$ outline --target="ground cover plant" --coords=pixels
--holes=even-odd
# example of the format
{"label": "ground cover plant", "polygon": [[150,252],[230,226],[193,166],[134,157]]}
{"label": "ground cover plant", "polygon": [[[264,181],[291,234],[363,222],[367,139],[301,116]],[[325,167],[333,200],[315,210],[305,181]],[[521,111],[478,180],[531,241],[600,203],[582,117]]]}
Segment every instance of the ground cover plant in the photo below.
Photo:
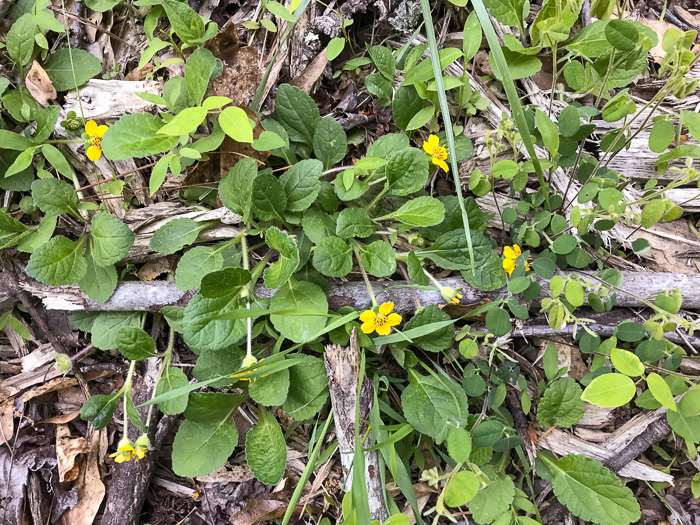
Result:
{"label": "ground cover plant", "polygon": [[379,2],[230,2],[158,0],[35,1],[7,2],[0,77],[0,263],[0,357],[0,485],[3,523],[204,523],[425,524],[694,523],[698,520],[700,417],[697,356],[700,300],[697,256],[700,143],[698,9],[680,1],[656,9],[642,2],[599,0],[401,2],[398,7]]}

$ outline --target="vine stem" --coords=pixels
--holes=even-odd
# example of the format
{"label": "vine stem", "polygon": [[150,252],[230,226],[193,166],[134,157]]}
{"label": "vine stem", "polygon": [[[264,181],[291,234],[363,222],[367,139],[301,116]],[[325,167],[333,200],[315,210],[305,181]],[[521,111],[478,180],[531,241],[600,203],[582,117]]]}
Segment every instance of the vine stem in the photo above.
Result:
{"label": "vine stem", "polygon": [[123,428],[123,435],[126,439],[128,435],[128,425],[127,402],[127,396],[130,396],[131,384],[133,373],[135,367],[136,361],[130,360],[130,365],[125,383],[123,388],[124,396],[123,403],[124,401]]}
{"label": "vine stem", "polygon": [[[159,372],[153,389],[152,398],[156,396],[156,389],[157,385],[165,370],[169,365],[174,345],[175,334],[174,330],[170,327],[168,344]],[[153,411],[154,405],[150,405],[148,410],[146,424],[144,425],[148,428],[149,427]]]}
{"label": "vine stem", "polygon": [[356,243],[353,243],[353,251],[361,271],[362,276],[370,295],[373,306],[376,307],[377,303],[376,298],[366,272],[361,263],[359,251]]}

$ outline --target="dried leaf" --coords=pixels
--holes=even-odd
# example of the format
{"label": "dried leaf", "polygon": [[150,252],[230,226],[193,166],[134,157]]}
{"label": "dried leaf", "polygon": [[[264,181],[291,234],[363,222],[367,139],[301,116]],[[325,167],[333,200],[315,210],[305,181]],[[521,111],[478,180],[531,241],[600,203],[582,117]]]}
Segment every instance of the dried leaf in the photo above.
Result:
{"label": "dried leaf", "polygon": [[309,95],[313,86],[321,76],[328,62],[326,55],[325,48],[316,56],[300,75],[290,82],[290,84],[298,87]]}
{"label": "dried leaf", "polygon": [[174,270],[168,257],[159,257],[159,258],[148,261],[138,270],[136,274],[139,279],[143,281],[151,281],[165,273],[169,273],[174,274]]}
{"label": "dried leaf", "polygon": [[81,464],[79,474],[77,478],[78,496],[78,504],[63,515],[63,522],[72,524],[85,523],[93,523],[105,495],[105,486],[101,480],[98,465],[98,460],[100,453],[100,443],[101,435],[107,432],[105,428],[97,432],[93,432],[89,439],[89,444],[87,447],[88,456],[86,461]]}
{"label": "dried leaf", "polygon": [[25,80],[25,84],[29,92],[38,103],[45,107],[47,106],[50,100],[56,99],[57,93],[49,77],[45,71],[37,61],[34,61],[30,70],[29,71]]}
{"label": "dried leaf", "polygon": [[58,463],[59,481],[74,481],[77,477],[79,472],[79,468],[75,461],[77,455],[88,451],[84,437],[72,437],[70,434],[70,427],[66,424],[58,424],[56,427],[56,454]]}
{"label": "dried leaf", "polygon": [[246,464],[236,465],[231,465],[227,463],[208,475],[196,477],[197,481],[211,483],[229,483],[227,482],[240,483],[249,481],[255,477]]}
{"label": "dried leaf", "polygon": [[[281,501],[251,498],[246,501],[245,506],[243,510],[233,515],[229,520],[233,525],[254,525],[283,517],[287,508],[287,503]],[[299,515],[306,510],[302,505],[296,505],[293,515]]]}
{"label": "dried leaf", "polygon": [[0,446],[10,440],[14,431],[14,397],[0,404]]}

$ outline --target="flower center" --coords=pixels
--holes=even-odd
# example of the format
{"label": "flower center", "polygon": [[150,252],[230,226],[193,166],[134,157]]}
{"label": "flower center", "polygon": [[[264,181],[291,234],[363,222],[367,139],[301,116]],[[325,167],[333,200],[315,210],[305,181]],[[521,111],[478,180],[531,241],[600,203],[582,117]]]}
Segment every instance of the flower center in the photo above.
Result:
{"label": "flower center", "polygon": [[98,136],[92,136],[90,139],[91,145],[96,147],[101,148],[101,146],[102,138]]}
{"label": "flower center", "polygon": [[378,327],[382,327],[386,324],[388,323],[388,318],[380,313],[375,320],[375,325]]}
{"label": "flower center", "polygon": [[433,152],[432,156],[434,160],[446,160],[447,156],[447,148],[443,146],[436,146],[433,151]]}

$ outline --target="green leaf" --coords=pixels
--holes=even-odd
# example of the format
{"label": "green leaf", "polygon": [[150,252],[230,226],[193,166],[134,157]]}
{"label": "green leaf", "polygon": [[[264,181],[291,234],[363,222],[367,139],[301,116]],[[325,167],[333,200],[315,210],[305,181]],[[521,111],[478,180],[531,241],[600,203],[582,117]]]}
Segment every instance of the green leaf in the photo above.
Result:
{"label": "green leaf", "polygon": [[231,138],[236,141],[244,143],[253,143],[253,129],[246,113],[242,108],[233,106],[228,106],[220,113],[218,121],[224,132]]}
{"label": "green leaf", "polygon": [[466,423],[468,416],[467,408],[468,404],[464,390],[448,377],[443,375],[435,375],[423,376],[410,369],[410,384],[406,387],[401,396],[401,401],[404,408],[404,414],[409,424],[421,433],[426,434],[435,439],[439,443],[444,441],[452,428],[463,427]]}
{"label": "green leaf", "polygon": [[181,111],[171,120],[166,124],[157,130],[156,134],[177,137],[190,134],[195,131],[204,121],[208,112],[204,107],[194,107],[192,108],[186,108]]}
{"label": "green leaf", "polygon": [[491,13],[500,23],[512,26],[522,26],[524,0],[486,0],[484,3]]}
{"label": "green leaf", "polygon": [[467,18],[463,31],[463,46],[464,62],[466,63],[472,60],[480,48],[483,35],[481,27],[476,13],[472,11]]}
{"label": "green leaf", "polygon": [[265,409],[259,411],[260,416],[257,424],[247,432],[245,446],[246,460],[250,469],[259,481],[268,485],[275,485],[280,481],[285,472],[287,455],[285,439],[279,424]]}
{"label": "green leaf", "polygon": [[345,158],[347,150],[347,137],[345,132],[341,125],[332,117],[326,116],[321,119],[315,130],[313,138],[313,146],[314,154],[323,164],[323,168],[328,169]]}
{"label": "green leaf", "polygon": [[424,227],[439,224],[443,221],[445,214],[445,208],[442,202],[433,197],[427,196],[412,199],[399,208],[396,212],[392,213],[391,217],[407,225],[417,227]]}
{"label": "green leaf", "polygon": [[339,56],[339,55],[343,50],[345,46],[345,38],[341,37],[337,37],[330,40],[326,48],[326,57],[329,62],[332,61]]}
{"label": "green leaf", "polygon": [[187,405],[184,414],[185,419],[192,422],[201,423],[209,423],[213,421],[226,421],[247,398],[246,396],[235,394],[230,394],[218,392],[190,392]]}
{"label": "green leaf", "polygon": [[[18,151],[22,151],[32,147],[35,145],[32,141],[19,134],[4,130],[0,130],[0,142],[4,149],[9,149]],[[54,108],[58,106],[50,106]]]}
{"label": "green leaf", "polygon": [[63,213],[67,213],[75,216],[79,216],[77,206],[77,195],[73,186],[67,182],[52,178],[38,179],[32,183],[32,197],[36,205],[45,213],[49,215],[58,215]]}
{"label": "green leaf", "polygon": [[296,269],[299,263],[299,252],[296,241],[292,237],[273,226],[267,229],[265,237],[265,241],[268,247],[279,252],[279,256],[278,260],[270,265],[264,272],[264,280],[265,286],[269,289],[275,289],[281,286],[289,279]]}
{"label": "green leaf", "polygon": [[367,211],[363,208],[350,207],[342,210],[339,215],[337,220],[336,233],[341,239],[347,239],[353,237],[357,237],[364,238],[370,236],[378,226],[369,218]]}
{"label": "green leaf", "polygon": [[296,21],[293,15],[289,11],[286,7],[275,1],[269,1],[264,5],[270,12],[276,16],[285,20],[293,23]]}
{"label": "green leaf", "polygon": [[252,204],[254,213],[262,220],[271,220],[278,219],[283,221],[284,214],[287,204],[287,198],[283,187],[279,179],[270,173],[262,173],[257,176],[253,182]]}
{"label": "green leaf", "polygon": [[[411,345],[424,351],[435,352],[439,352],[448,348],[452,343],[454,336],[454,327],[450,325],[439,328],[425,335],[417,337],[412,337],[413,343]],[[404,332],[416,328],[450,320],[450,316],[444,312],[436,305],[429,305],[417,311],[415,315],[405,324]]]}
{"label": "green leaf", "polygon": [[510,316],[504,308],[500,308],[493,308],[486,314],[485,323],[487,328],[494,336],[499,337],[506,335],[512,328],[510,320]]}
{"label": "green leaf", "polygon": [[30,122],[36,119],[41,111],[41,106],[37,103],[28,90],[24,87],[17,87],[19,88],[7,90],[2,96],[2,101],[5,108],[16,121],[23,122]]}
{"label": "green leaf", "polygon": [[292,142],[302,142],[313,148],[313,137],[317,126],[321,120],[320,113],[313,99],[297,87],[284,84],[279,86],[275,103],[275,118],[286,130]]}
{"label": "green leaf", "polygon": [[667,120],[660,120],[655,122],[648,140],[650,150],[656,153],[661,153],[670,145],[674,138],[675,132],[673,124]]}
{"label": "green leaf", "polygon": [[[238,371],[241,367],[242,361],[245,356],[245,351],[235,346],[218,349],[201,351],[198,357],[193,372],[193,376],[200,382],[209,380],[227,374],[231,375]],[[213,387],[219,387],[231,385],[239,381],[234,378],[224,378],[209,385]]]}
{"label": "green leaf", "polygon": [[650,373],[645,379],[648,387],[655,399],[670,410],[675,412],[677,410],[674,398],[669,386],[663,378],[658,373]]}
{"label": "green leaf", "polygon": [[[224,278],[233,277],[238,274],[237,269],[229,268],[207,275],[202,281],[202,289],[193,297],[185,308],[182,324],[184,341],[196,352],[221,349],[235,344],[245,335],[246,323],[243,319],[232,320],[216,319],[218,315],[233,311],[240,307],[240,303],[237,297],[243,285],[237,286],[227,286]],[[203,295],[207,288],[214,288],[218,294],[215,298]]]}
{"label": "green leaf", "polygon": [[7,51],[14,62],[21,68],[30,62],[34,53],[34,47],[35,41],[34,37],[37,28],[31,14],[27,13],[18,18],[11,26],[6,38]]}
{"label": "green leaf", "polygon": [[253,186],[254,180],[258,173],[257,168],[257,163],[252,159],[245,158],[238,161],[225,177],[220,181],[218,189],[219,197],[225,206],[233,212],[241,215],[244,223],[250,222],[253,194]]}
{"label": "green leaf", "polygon": [[91,253],[86,255],[86,272],[78,282],[81,289],[89,298],[95,301],[103,303],[107,301],[112,295],[116,289],[117,285],[117,272],[114,265],[102,266],[96,264]]}
{"label": "green leaf", "polygon": [[[417,253],[422,257],[427,257],[444,269],[463,270],[471,270],[469,252],[464,230],[460,228],[451,231],[440,236],[431,247]],[[474,257],[474,263],[477,267],[487,261],[491,253],[491,244],[488,238],[480,232],[476,231],[471,231],[471,235]]]}
{"label": "green leaf", "polygon": [[27,274],[45,284],[56,286],[66,285],[75,283],[83,277],[87,269],[87,264],[82,254],[84,242],[80,240],[73,242],[63,236],[56,236],[35,249],[26,268]]}
{"label": "green leaf", "polygon": [[212,272],[218,271],[222,268],[224,260],[218,248],[198,246],[187,251],[180,259],[178,263],[175,275],[175,281],[178,290],[185,291],[199,287],[203,277]]}
{"label": "green leaf", "polygon": [[368,75],[365,79],[365,86],[368,92],[377,97],[380,106],[387,106],[391,104],[393,92],[393,82],[382,75],[378,73]]}
{"label": "green leaf", "polygon": [[445,488],[445,504],[450,507],[458,507],[467,504],[476,495],[480,485],[479,479],[472,471],[461,471],[451,478]]}
{"label": "green leaf", "polygon": [[348,274],[352,269],[352,250],[343,240],[334,236],[322,239],[316,246],[314,250],[313,261],[314,268],[324,275],[331,277],[342,277]]}
{"label": "green leaf", "polygon": [[569,454],[556,462],[542,455],[538,456],[549,468],[552,474],[552,484],[555,494],[561,503],[575,515],[584,520],[604,525],[625,525],[637,521],[641,516],[640,507],[631,490],[622,484],[618,477],[597,461],[582,455]]}
{"label": "green leaf", "polygon": [[319,358],[305,357],[301,363],[289,368],[290,378],[290,388],[286,399],[282,407],[291,417],[298,421],[309,419],[316,415],[325,405],[328,398],[328,380],[323,360]]}
{"label": "green leaf", "polygon": [[208,49],[202,48],[198,48],[188,57],[185,68],[185,78],[188,90],[190,95],[197,105],[201,104],[203,98],[206,91],[212,74],[216,67],[216,59]]}
{"label": "green leaf", "polygon": [[391,275],[396,271],[396,256],[394,251],[390,245],[385,241],[377,240],[368,245],[359,247],[360,257],[360,263],[368,273],[376,277],[383,277]]}
{"label": "green leaf", "polygon": [[557,155],[559,148],[559,136],[557,128],[548,116],[538,108],[535,110],[535,117],[537,128],[540,132],[544,143],[551,156]]}
{"label": "green leaf", "polygon": [[103,212],[93,217],[91,224],[91,252],[96,264],[100,266],[109,266],[119,261],[124,258],[133,244],[135,238],[134,234],[124,222],[108,213]]}
{"label": "green leaf", "polygon": [[158,134],[158,130],[165,124],[160,119],[149,113],[136,113],[123,116],[105,132],[102,143],[103,153],[110,160],[125,160],[133,157],[140,158],[166,152],[173,148],[178,142],[178,137]]}
{"label": "green leaf", "polygon": [[620,340],[626,342],[637,342],[643,339],[648,333],[646,328],[643,324],[630,321],[625,321],[616,326],[615,331],[615,336]]}
{"label": "green leaf", "polygon": [[[417,114],[428,107],[430,103],[419,96],[414,86],[410,85],[404,85],[399,87],[394,96],[392,103],[392,113],[395,124],[402,130],[407,130],[409,125]],[[373,147],[382,138],[387,136],[385,135],[373,143]],[[433,108],[431,115],[435,112]]]}
{"label": "green leaf", "polygon": [[85,83],[92,78],[102,72],[102,65],[98,58],[86,51],[79,49],[64,48],[58,50],[53,53],[43,67],[50,79],[56,91],[69,91]]}
{"label": "green leaf", "polygon": [[566,300],[574,307],[578,307],[584,305],[585,294],[583,286],[579,282],[575,281],[571,281],[567,283],[564,291]]}
{"label": "green leaf", "polygon": [[397,195],[407,195],[415,192],[421,189],[427,181],[429,166],[428,160],[425,153],[415,148],[407,148],[392,153],[389,157],[385,170],[387,179],[390,185],[390,193]]}
{"label": "green leaf", "polygon": [[90,422],[95,430],[102,429],[109,424],[118,406],[122,393],[120,392],[110,395],[93,395],[88,398],[83,405],[80,412],[82,419]]}
{"label": "green leaf", "polygon": [[616,370],[628,376],[633,377],[641,376],[645,372],[645,367],[634,353],[618,348],[612,348],[611,353],[611,360]]}
{"label": "green leaf", "polygon": [[206,298],[231,298],[238,294],[251,279],[251,275],[249,271],[241,268],[225,268],[224,270],[213,272],[203,276],[200,290],[201,295]]}
{"label": "green leaf", "polygon": [[156,356],[156,346],[154,341],[143,329],[136,327],[125,327],[120,330],[116,339],[117,350],[126,358],[130,360],[140,360]]}
{"label": "green leaf", "polygon": [[185,477],[194,477],[208,474],[222,466],[232,453],[238,441],[238,433],[228,417],[225,421],[209,423],[197,423],[187,420],[180,426],[174,439],[172,452],[173,470],[177,475]]}
{"label": "green leaf", "polygon": [[[298,308],[307,308],[310,304],[317,310],[324,313],[328,312],[328,305],[326,295],[320,287],[312,283],[291,279],[278,290],[271,300],[270,305],[271,310],[286,310]],[[293,315],[270,315],[270,320],[278,331],[285,337],[296,343],[306,342],[314,334],[323,329],[327,321],[327,317],[321,316],[301,316]]]}
{"label": "green leaf", "polygon": [[559,123],[559,130],[562,136],[568,137],[572,137],[576,135],[580,128],[580,115],[576,107],[570,105],[565,107],[559,116],[558,125]]}
{"label": "green leaf", "polygon": [[634,397],[636,389],[635,384],[628,376],[616,373],[608,373],[594,378],[585,389],[581,397],[583,400],[602,407],[616,407],[624,405]]}
{"label": "green leaf", "polygon": [[97,348],[103,350],[113,350],[117,349],[117,339],[119,334],[122,329],[132,327],[141,327],[142,317],[142,312],[101,312],[96,317],[90,329],[92,336],[92,344]]}
{"label": "green leaf", "polygon": [[185,246],[195,242],[200,232],[212,225],[208,222],[198,222],[188,218],[184,217],[171,220],[159,228],[154,234],[150,241],[149,246],[151,250],[165,254],[171,254],[180,250]]}
{"label": "green leaf", "polygon": [[429,281],[423,270],[422,264],[416,255],[414,251],[409,251],[407,258],[407,264],[409,277],[415,284],[425,286],[429,286]]}
{"label": "green leaf", "polygon": [[[60,111],[60,106],[48,106],[41,111],[38,117],[36,131],[32,140],[36,144],[41,144],[49,138],[53,132],[59,117]],[[20,135],[13,134],[9,134],[18,137]],[[5,143],[1,142],[0,143],[5,147]]]}
{"label": "green leaf", "polygon": [[[537,57],[516,52],[504,46],[502,52],[512,79],[519,79],[529,77],[539,72],[542,68],[542,63]],[[492,58],[492,53],[489,54],[490,60],[495,77],[502,81],[502,76],[498,68],[496,59]]]}
{"label": "green leaf", "polygon": [[454,428],[449,433],[447,439],[447,447],[450,457],[457,462],[465,462],[469,460],[472,448],[472,443],[471,438],[468,432],[462,428]]}
{"label": "green leaf", "polygon": [[469,503],[469,508],[476,523],[482,525],[491,523],[501,515],[507,512],[515,497],[515,489],[513,481],[509,476],[504,479],[496,479],[480,489]]}
{"label": "green leaf", "polygon": [[557,254],[563,255],[567,254],[571,252],[576,248],[578,244],[576,239],[573,235],[565,234],[561,235],[554,240],[552,244],[552,251]]}
{"label": "green leaf", "polygon": [[289,369],[282,369],[277,372],[264,376],[258,378],[249,384],[248,390],[251,397],[257,403],[267,406],[281,406],[287,398],[290,386],[290,374]]}
{"label": "green leaf", "polygon": [[[155,392],[155,396],[167,393],[188,385],[189,381],[184,372],[178,368],[172,367],[166,369],[156,386]],[[159,408],[164,414],[171,415],[175,415],[184,412],[188,404],[188,394],[183,394],[171,399],[158,404]]]}
{"label": "green leaf", "polygon": [[63,153],[54,146],[50,144],[43,144],[41,148],[42,153],[48,162],[62,175],[67,178],[72,178],[73,172]]}
{"label": "green leaf", "polygon": [[628,21],[620,19],[609,20],[609,22],[605,27],[605,36],[610,45],[620,51],[626,52],[634,50],[639,40],[639,34],[634,24]]}
{"label": "green leaf", "polygon": [[538,421],[546,427],[553,426],[568,428],[577,423],[583,416],[585,408],[585,402],[581,399],[582,389],[573,378],[566,377],[558,379],[549,385],[545,391],[543,396],[538,405],[537,414]]}
{"label": "green leaf", "polygon": [[667,414],[667,419],[669,424],[674,432],[688,441],[694,443],[700,442],[700,419],[697,415],[689,417],[678,411],[669,411]]}
{"label": "green leaf", "polygon": [[312,159],[310,160],[303,160],[297,163],[284,173],[279,179],[281,185],[287,198],[286,211],[299,212],[306,210],[315,200],[321,188],[320,178],[323,171],[323,166],[319,160]]}
{"label": "green leaf", "polygon": [[253,140],[252,147],[257,151],[270,151],[279,148],[285,148],[289,145],[286,140],[282,138],[279,134],[272,131],[263,131],[258,138]]}
{"label": "green leaf", "polygon": [[488,257],[484,263],[477,264],[473,272],[469,269],[461,270],[462,277],[472,286],[479,290],[486,291],[493,291],[503,288],[507,283],[507,275],[502,266],[502,260],[497,254],[492,252]]}
{"label": "green leaf", "polygon": [[370,50],[370,55],[372,60],[377,68],[377,70],[389,80],[394,81],[395,60],[392,54],[392,50],[390,48],[383,46],[373,46]]}

